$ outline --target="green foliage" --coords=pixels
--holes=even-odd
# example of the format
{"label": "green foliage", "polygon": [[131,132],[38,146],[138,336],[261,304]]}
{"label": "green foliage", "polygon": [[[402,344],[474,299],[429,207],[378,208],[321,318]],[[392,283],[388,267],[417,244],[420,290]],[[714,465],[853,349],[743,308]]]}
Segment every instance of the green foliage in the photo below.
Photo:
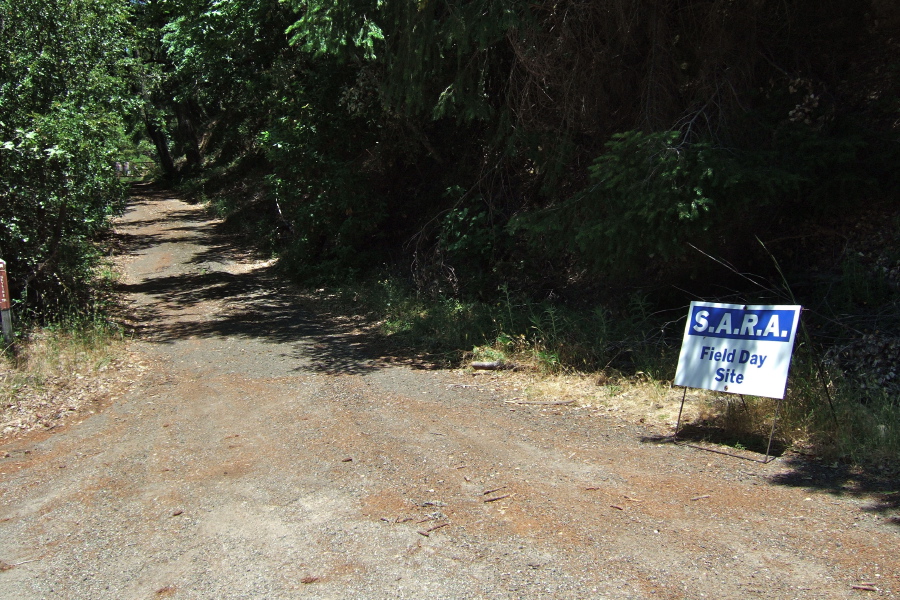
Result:
{"label": "green foliage", "polygon": [[116,0],[63,2],[0,1],[0,27],[5,28],[0,37],[0,176],[0,256],[7,261],[13,295],[29,309],[45,314],[67,310],[84,296],[96,255],[91,239],[106,226],[108,218],[121,208],[125,193],[111,166],[125,137],[124,113],[135,106],[128,96],[126,51],[127,5]]}
{"label": "green foliage", "polygon": [[482,256],[490,253],[493,243],[493,237],[489,222],[489,216],[485,210],[474,207],[463,206],[452,209],[444,216],[439,237],[441,248],[451,255],[461,255]]}
{"label": "green foliage", "polygon": [[[900,461],[900,404],[889,389],[864,389],[858,380],[842,376],[840,371],[823,364],[817,354],[822,350],[801,346],[795,349],[787,392],[781,415],[781,435],[788,440],[813,449],[825,457],[842,459],[865,464]],[[822,377],[818,369],[824,368],[828,370],[824,374],[828,384],[827,393],[823,388]]]}
{"label": "green foliage", "polygon": [[[609,0],[597,3],[528,3],[512,0],[430,2],[302,0],[193,1],[177,4],[153,0],[138,7],[146,42],[153,129],[174,139],[171,147],[184,174],[264,157],[270,169],[254,206],[295,274],[345,273],[375,267],[385,260],[413,263],[422,289],[486,297],[501,277],[528,288],[534,283],[526,263],[539,256],[548,287],[583,278],[670,272],[673,264],[692,271],[688,242],[715,253],[737,248],[764,234],[782,234],[799,215],[838,211],[848,194],[882,189],[892,165],[832,102],[836,74],[785,76],[820,62],[830,42],[851,48],[864,29],[847,2],[811,12],[804,2],[765,3],[723,13],[700,1],[680,9]],[[743,43],[749,30],[760,45]],[[800,39],[806,45],[799,59],[795,50]]]}
{"label": "green foliage", "polygon": [[900,292],[893,287],[883,274],[862,263],[859,257],[850,253],[841,260],[839,277],[836,283],[830,286],[831,289],[822,294],[821,298],[830,304],[832,309],[844,313],[850,313],[869,310],[873,307],[887,305],[892,301],[896,303],[900,302]]}
{"label": "green foliage", "polygon": [[[278,53],[286,48],[287,39],[283,32],[287,25],[286,13],[275,0],[205,0],[181,3],[177,10],[159,23],[158,41],[170,66],[162,89],[171,95],[161,100],[180,102],[195,101],[220,111],[235,112],[265,100],[271,85],[280,68]],[[156,10],[165,10],[164,5]]]}
{"label": "green foliage", "polygon": [[526,214],[511,223],[511,229],[526,231],[532,240],[558,253],[567,253],[596,273],[636,272],[640,265],[673,263],[691,253],[690,243],[714,252],[752,243],[753,237],[789,227],[812,214],[827,215],[844,208],[844,198],[853,193],[863,193],[874,188],[874,177],[857,163],[867,144],[859,135],[817,131],[803,125],[785,124],[772,131],[769,143],[749,149],[725,148],[706,141],[686,142],[679,131],[647,133],[632,131],[614,135],[589,168],[589,184],[584,190],[543,211]]}
{"label": "green foliage", "polygon": [[449,363],[457,362],[467,349],[483,360],[509,359],[534,363],[547,372],[600,370],[609,368],[643,372],[657,378],[671,377],[674,373],[674,361],[678,354],[669,351],[672,332],[666,330],[658,315],[650,314],[645,298],[634,296],[626,308],[614,310],[604,304],[576,310],[559,301],[537,302],[503,288],[497,301],[462,301],[455,298],[425,296],[394,275],[372,282],[359,282],[341,292],[344,297],[353,298],[354,310],[367,312],[381,323],[383,331],[401,346],[444,356]]}
{"label": "green foliage", "polygon": [[266,124],[266,114],[284,103],[284,86],[297,76],[296,55],[289,49],[285,30],[289,24],[290,10],[277,0],[197,0],[175,3],[164,0],[149,0],[134,5],[135,18],[134,55],[140,57],[140,94],[144,101],[142,119],[147,134],[153,141],[168,179],[179,182],[188,176],[199,176],[210,159],[226,164],[257,152],[257,136]]}
{"label": "green foliage", "polygon": [[301,16],[287,31],[291,38],[291,43],[315,54],[339,54],[345,51],[358,51],[367,58],[374,58],[376,47],[384,41],[383,33],[373,18],[379,11],[379,3],[368,1],[347,2],[294,0],[291,4]]}
{"label": "green foliage", "polygon": [[[152,0],[136,5],[148,131],[182,176],[264,156],[271,166],[262,216],[298,271],[375,267],[385,258],[412,262],[425,272],[414,276],[429,287],[442,267],[456,270],[455,293],[483,294],[493,286],[487,273],[501,267],[500,277],[522,276],[521,257],[540,256],[553,265],[541,270],[571,281],[575,272],[609,275],[613,270],[664,270],[687,257],[688,241],[712,251],[738,247],[757,235],[788,227],[794,213],[838,211],[847,196],[862,189],[882,191],[895,164],[856,128],[837,99],[850,67],[832,60],[841,53],[857,53],[868,32],[864,12],[847,0],[817,8],[805,0],[768,2],[727,10],[699,1],[676,6],[612,0],[591,3],[500,0],[402,2],[397,0],[194,0],[178,3]],[[504,239],[503,226],[518,214],[510,231],[525,232],[530,248]]]}
{"label": "green foliage", "polygon": [[284,255],[284,263],[295,275],[306,275],[340,272],[371,262],[373,254],[377,255],[377,241],[385,213],[386,200],[368,186],[362,170],[361,149],[372,143],[370,125],[363,119],[351,116],[339,106],[343,85],[352,80],[354,72],[351,68],[331,64],[307,71],[307,81],[293,85],[291,96],[294,100],[290,111],[260,134],[260,143],[265,149],[271,170],[267,178],[268,193],[277,213],[277,222],[289,242]]}
{"label": "green foliage", "polygon": [[453,273],[458,271],[464,274],[463,280],[453,279],[455,294],[478,293],[496,286],[495,280],[498,269],[498,259],[506,254],[509,238],[499,223],[498,215],[492,213],[490,203],[479,195],[467,195],[456,185],[447,190],[446,200],[456,199],[455,205],[440,215],[440,220],[434,243],[435,260]]}
{"label": "green foliage", "polygon": [[452,114],[464,120],[483,119],[491,115],[490,78],[495,65],[497,45],[511,29],[522,22],[523,4],[510,0],[489,0],[478,2],[435,2],[427,0],[419,2],[357,0],[353,2],[339,2],[335,0],[292,0],[292,5],[301,16],[289,29],[292,43],[318,55],[332,55],[343,59],[370,60],[383,67],[381,92],[387,103],[395,109],[413,114],[430,112],[437,118]]}
{"label": "green foliage", "polygon": [[734,174],[726,182],[716,161],[718,157],[708,144],[698,145],[679,144],[680,135],[676,132],[646,133],[632,131],[614,135],[606,145],[605,152],[594,161],[590,168],[590,185],[582,192],[543,212],[524,216],[512,224],[512,228],[522,228],[558,252],[576,252],[581,260],[599,271],[612,268],[628,269],[636,262],[657,256],[665,260],[683,254],[685,241],[694,240],[708,232],[715,224],[719,188],[737,183]]}

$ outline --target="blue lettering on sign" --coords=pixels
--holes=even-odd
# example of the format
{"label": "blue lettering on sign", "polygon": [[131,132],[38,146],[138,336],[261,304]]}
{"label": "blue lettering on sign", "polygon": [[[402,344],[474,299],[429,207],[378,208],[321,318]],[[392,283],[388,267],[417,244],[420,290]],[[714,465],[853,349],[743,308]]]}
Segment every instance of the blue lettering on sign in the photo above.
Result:
{"label": "blue lettering on sign", "polygon": [[692,311],[689,335],[742,340],[777,341],[790,342],[795,313],[791,310],[750,310],[696,306]]}

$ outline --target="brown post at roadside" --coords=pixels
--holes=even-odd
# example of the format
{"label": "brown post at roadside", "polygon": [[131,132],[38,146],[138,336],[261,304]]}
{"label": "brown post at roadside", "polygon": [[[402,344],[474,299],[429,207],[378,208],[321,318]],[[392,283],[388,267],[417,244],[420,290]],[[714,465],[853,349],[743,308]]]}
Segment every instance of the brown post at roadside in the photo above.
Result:
{"label": "brown post at roadside", "polygon": [[2,331],[5,342],[11,344],[14,339],[13,334],[11,305],[5,261],[0,260],[0,320],[2,320]]}

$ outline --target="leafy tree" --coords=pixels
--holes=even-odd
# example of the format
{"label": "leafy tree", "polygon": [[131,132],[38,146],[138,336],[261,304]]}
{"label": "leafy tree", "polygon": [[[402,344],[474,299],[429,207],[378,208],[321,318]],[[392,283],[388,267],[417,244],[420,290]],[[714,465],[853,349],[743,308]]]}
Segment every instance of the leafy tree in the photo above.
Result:
{"label": "leafy tree", "polygon": [[26,303],[29,309],[50,313],[71,308],[84,294],[96,256],[91,239],[106,226],[107,219],[122,207],[124,191],[112,168],[116,150],[126,134],[123,115],[135,108],[127,84],[129,65],[126,54],[128,26],[128,4],[119,0],[0,0],[0,205],[0,255],[7,261],[13,295]]}
{"label": "leafy tree", "polygon": [[136,53],[142,60],[141,93],[145,100],[145,122],[148,134],[154,140],[169,178],[174,179],[198,173],[211,161],[225,163],[255,152],[258,133],[276,108],[273,104],[283,100],[284,89],[296,75],[297,64],[287,42],[286,30],[290,11],[275,0],[194,0],[175,3],[162,0],[148,0],[135,7]]}
{"label": "leafy tree", "polygon": [[[529,272],[522,265],[538,256],[546,268],[529,270],[553,288],[577,280],[576,274],[611,275],[615,265],[641,277],[686,260],[687,241],[727,254],[757,235],[839,209],[854,189],[883,194],[896,161],[895,142],[865,127],[878,119],[854,118],[859,104],[873,103],[849,95],[854,64],[866,59],[870,33],[889,39],[897,11],[882,1],[817,3],[810,0],[764,0],[746,5],[717,0],[660,1],[386,0],[192,0],[178,3],[152,0],[137,6],[153,116],[153,128],[172,139],[156,146],[172,150],[185,173],[251,163],[262,172],[266,185],[253,194],[253,208],[239,217],[259,221],[298,273],[361,271],[385,262],[414,264],[414,280],[432,288],[474,293]],[[877,92],[888,104],[890,84]],[[733,236],[715,234],[726,224]],[[877,118],[892,123],[890,109]],[[535,288],[526,276],[519,285]]]}

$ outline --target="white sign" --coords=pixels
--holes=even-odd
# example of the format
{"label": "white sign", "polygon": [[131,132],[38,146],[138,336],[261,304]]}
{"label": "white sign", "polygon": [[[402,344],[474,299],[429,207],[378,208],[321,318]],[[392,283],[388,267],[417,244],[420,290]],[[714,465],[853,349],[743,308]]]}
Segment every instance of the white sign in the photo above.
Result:
{"label": "white sign", "polygon": [[801,307],[777,305],[738,305],[714,303],[691,302],[675,379],[675,385],[780,399],[784,397],[788,373]]}

